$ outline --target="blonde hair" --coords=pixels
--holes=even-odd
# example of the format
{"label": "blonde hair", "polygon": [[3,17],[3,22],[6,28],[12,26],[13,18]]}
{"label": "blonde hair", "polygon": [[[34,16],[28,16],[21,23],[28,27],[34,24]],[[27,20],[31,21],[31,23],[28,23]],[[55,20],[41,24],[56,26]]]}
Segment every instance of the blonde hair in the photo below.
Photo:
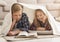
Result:
{"label": "blonde hair", "polygon": [[20,10],[20,6],[19,8],[20,5],[23,9],[23,6],[21,5],[22,4],[14,3],[11,8],[11,13],[13,14],[15,12]]}

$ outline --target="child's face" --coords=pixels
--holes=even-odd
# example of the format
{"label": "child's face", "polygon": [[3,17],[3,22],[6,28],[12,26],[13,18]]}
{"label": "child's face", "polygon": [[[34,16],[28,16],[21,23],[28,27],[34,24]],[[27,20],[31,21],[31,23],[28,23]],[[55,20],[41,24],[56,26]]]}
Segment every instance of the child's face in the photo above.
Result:
{"label": "child's face", "polygon": [[13,20],[17,20],[16,21],[20,20],[22,16],[22,12],[23,10],[21,6],[19,6],[20,8],[20,10],[15,12],[14,11],[12,16]]}
{"label": "child's face", "polygon": [[16,12],[14,12],[12,18],[13,16],[13,21],[14,19],[18,21],[19,20],[21,19],[22,15],[22,10]]}
{"label": "child's face", "polygon": [[43,21],[44,21],[44,20],[46,17],[42,11],[37,11],[36,15],[38,20]]}

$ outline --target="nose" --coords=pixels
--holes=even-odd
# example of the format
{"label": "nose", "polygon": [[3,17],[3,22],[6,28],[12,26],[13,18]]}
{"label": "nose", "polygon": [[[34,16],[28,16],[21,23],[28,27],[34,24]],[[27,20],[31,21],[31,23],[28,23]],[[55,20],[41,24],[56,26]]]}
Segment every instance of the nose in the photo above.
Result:
{"label": "nose", "polygon": [[19,15],[18,18],[20,17]]}
{"label": "nose", "polygon": [[38,18],[43,19],[43,17],[41,16]]}

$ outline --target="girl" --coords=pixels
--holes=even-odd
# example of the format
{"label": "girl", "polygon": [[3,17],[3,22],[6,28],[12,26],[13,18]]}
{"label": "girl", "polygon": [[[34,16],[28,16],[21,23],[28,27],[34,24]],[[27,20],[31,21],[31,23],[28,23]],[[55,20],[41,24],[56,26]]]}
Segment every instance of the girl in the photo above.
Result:
{"label": "girl", "polygon": [[51,27],[49,23],[48,18],[42,10],[38,9],[36,9],[35,12],[35,17],[33,22],[30,28],[30,30],[36,30],[40,31],[51,30]]}

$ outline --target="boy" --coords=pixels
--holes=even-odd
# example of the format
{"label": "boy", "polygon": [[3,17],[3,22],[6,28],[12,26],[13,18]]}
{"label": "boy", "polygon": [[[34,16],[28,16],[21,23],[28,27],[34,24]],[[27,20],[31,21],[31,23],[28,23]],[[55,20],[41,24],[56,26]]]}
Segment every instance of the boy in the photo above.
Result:
{"label": "boy", "polygon": [[13,36],[18,34],[22,31],[28,31],[29,26],[30,27],[27,15],[24,13],[23,12],[23,6],[17,3],[16,3],[14,4],[13,4],[11,8],[12,18],[12,24],[9,32],[8,33],[9,36]]}

